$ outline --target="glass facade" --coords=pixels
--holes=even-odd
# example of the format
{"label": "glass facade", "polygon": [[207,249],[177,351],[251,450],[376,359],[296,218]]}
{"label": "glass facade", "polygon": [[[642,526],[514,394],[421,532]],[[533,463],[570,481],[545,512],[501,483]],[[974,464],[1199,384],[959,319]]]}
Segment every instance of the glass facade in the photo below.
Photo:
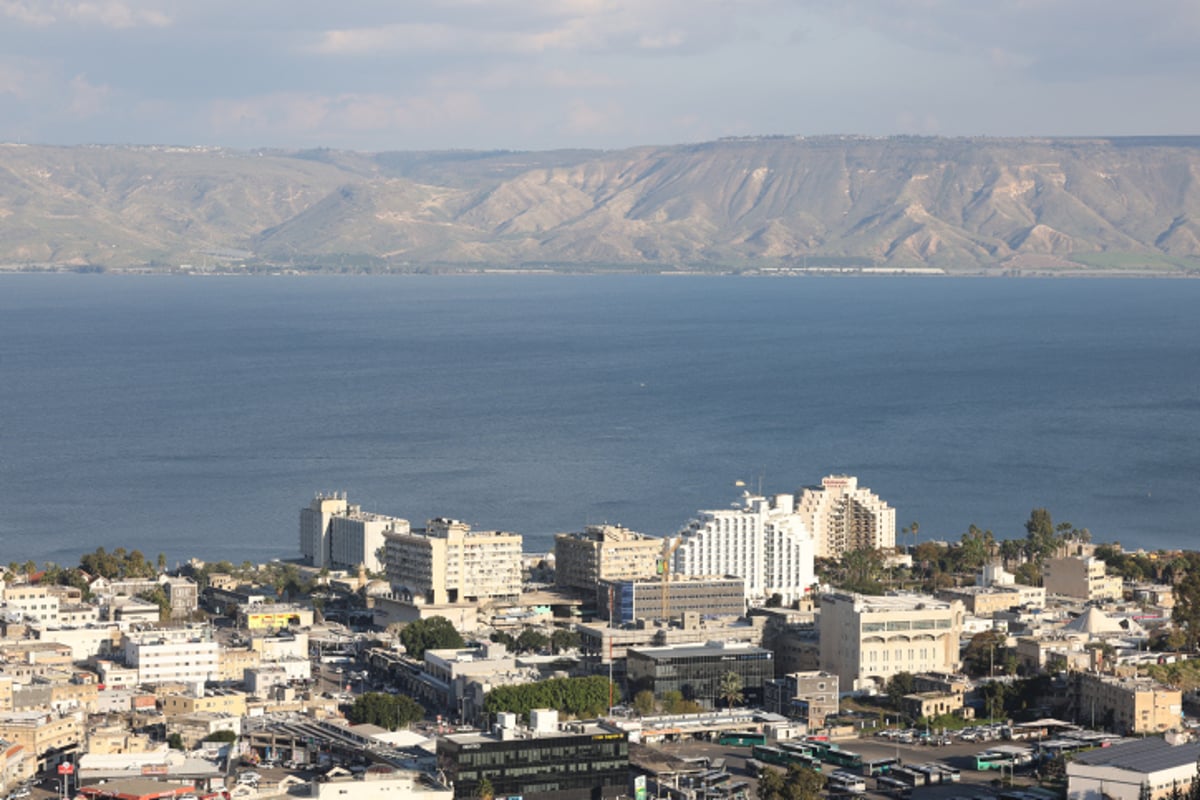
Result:
{"label": "glass facade", "polygon": [[496,800],[516,798],[546,800],[607,800],[628,794],[629,775],[628,744],[625,733],[604,731],[573,735],[556,734],[532,736],[525,731],[508,740],[473,735],[460,741],[451,736],[438,741],[438,767],[453,784],[456,800],[476,797],[480,781],[485,777],[491,782]]}
{"label": "glass facade", "polygon": [[743,705],[762,705],[764,683],[776,676],[772,651],[756,648],[733,650],[721,648],[690,648],[685,652],[672,652],[668,649],[629,650],[627,656],[627,672],[631,695],[643,690],[649,690],[659,697],[670,691],[679,691],[684,697],[710,707],[720,706],[720,684],[725,675],[731,672],[738,674],[742,681]]}

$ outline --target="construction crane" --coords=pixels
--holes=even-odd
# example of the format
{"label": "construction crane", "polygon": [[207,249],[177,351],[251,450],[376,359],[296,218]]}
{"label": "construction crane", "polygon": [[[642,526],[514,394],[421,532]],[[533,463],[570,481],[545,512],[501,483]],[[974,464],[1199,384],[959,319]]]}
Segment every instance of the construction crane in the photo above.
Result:
{"label": "construction crane", "polygon": [[664,540],[659,567],[660,574],[661,596],[660,618],[665,622],[669,621],[669,586],[671,570],[671,558],[673,554],[683,542],[683,537],[672,539],[668,538]]}

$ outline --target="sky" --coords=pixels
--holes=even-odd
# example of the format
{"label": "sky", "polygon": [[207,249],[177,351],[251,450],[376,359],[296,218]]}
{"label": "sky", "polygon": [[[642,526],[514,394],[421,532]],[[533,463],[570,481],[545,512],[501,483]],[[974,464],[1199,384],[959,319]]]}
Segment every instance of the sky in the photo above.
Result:
{"label": "sky", "polygon": [[358,150],[619,148],[749,135],[900,134],[966,136],[1199,134],[1200,115],[1200,2],[1191,0],[532,0],[0,0],[0,141],[55,144],[119,143],[298,148],[323,147]]}

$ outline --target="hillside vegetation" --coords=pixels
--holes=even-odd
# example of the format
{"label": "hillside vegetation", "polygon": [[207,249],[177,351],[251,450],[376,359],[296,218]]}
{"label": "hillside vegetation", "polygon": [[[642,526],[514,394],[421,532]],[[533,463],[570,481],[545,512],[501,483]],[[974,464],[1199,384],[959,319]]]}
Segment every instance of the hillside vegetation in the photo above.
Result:
{"label": "hillside vegetation", "polygon": [[10,267],[191,268],[400,270],[506,267],[685,269],[936,267],[952,272],[1143,271],[1178,273],[1200,270],[1200,138],[1082,139],[785,138],[775,137],[613,151],[383,153],[239,151],[210,148],[0,146],[0,263]]}

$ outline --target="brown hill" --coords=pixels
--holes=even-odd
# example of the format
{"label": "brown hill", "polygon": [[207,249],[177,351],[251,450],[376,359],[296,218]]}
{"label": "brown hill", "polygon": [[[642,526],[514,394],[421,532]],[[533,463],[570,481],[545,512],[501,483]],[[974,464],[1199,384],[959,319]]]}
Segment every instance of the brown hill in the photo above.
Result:
{"label": "brown hill", "polygon": [[956,272],[1071,263],[1098,268],[1200,269],[1200,139],[965,139],[828,137],[812,138],[771,137],[613,151],[358,154],[327,150],[296,152],[154,147],[49,147],[0,145],[0,263],[12,265],[176,266],[210,260],[247,265],[390,269],[467,266],[553,265],[557,267],[732,268],[822,266],[937,267]]}

